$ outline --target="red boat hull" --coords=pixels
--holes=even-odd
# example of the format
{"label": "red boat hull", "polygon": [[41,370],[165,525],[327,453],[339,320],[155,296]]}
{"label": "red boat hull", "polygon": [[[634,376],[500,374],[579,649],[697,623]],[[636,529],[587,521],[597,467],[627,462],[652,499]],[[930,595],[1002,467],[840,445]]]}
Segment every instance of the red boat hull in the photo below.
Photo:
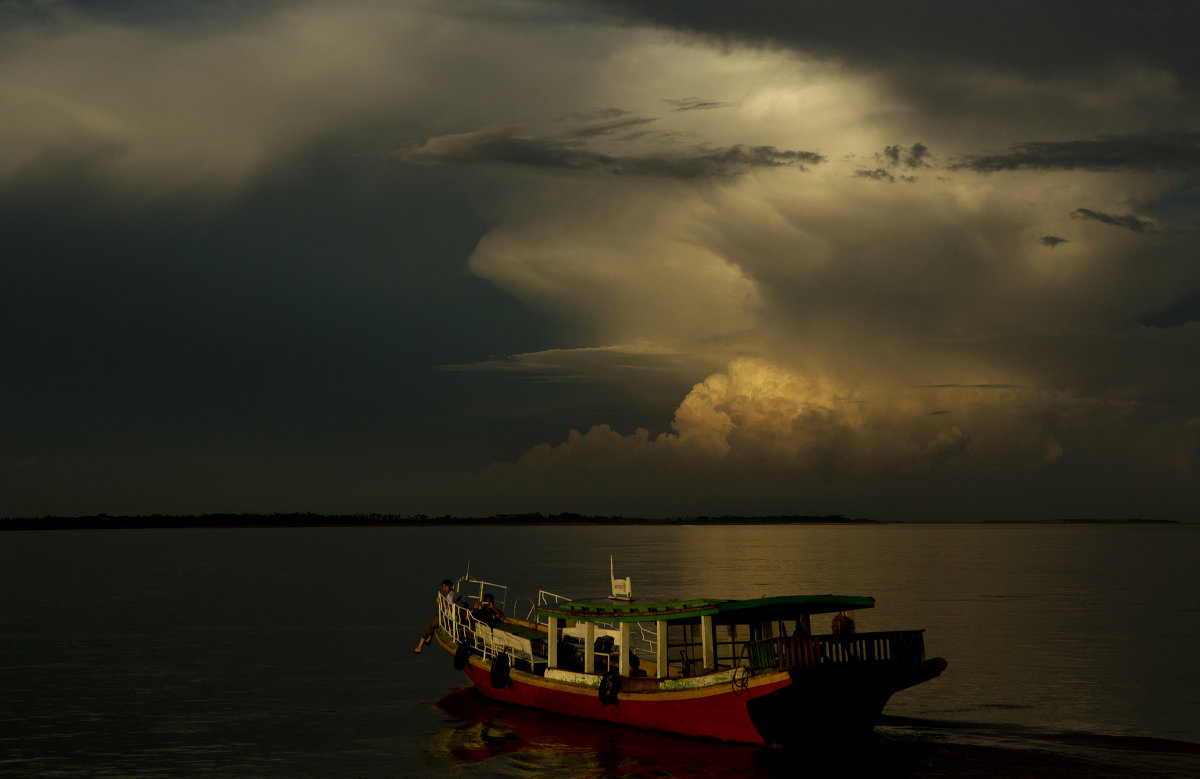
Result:
{"label": "red boat hull", "polygon": [[[570,716],[693,737],[752,744],[787,743],[829,734],[869,731],[892,693],[938,675],[944,666],[931,661],[926,668],[899,672],[882,669],[865,675],[860,668],[854,676],[842,673],[845,669],[779,671],[692,689],[662,691],[653,680],[625,680],[613,703],[602,703],[598,689],[517,670],[504,674],[501,686],[495,686],[491,663],[473,654],[463,669],[479,692],[493,701]],[[452,655],[456,646],[439,634],[439,642]]]}
{"label": "red boat hull", "polygon": [[747,711],[747,701],[791,685],[787,674],[775,674],[776,680],[751,681],[745,689],[736,689],[731,683],[695,690],[671,692],[619,692],[615,703],[603,704],[596,689],[579,687],[516,671],[510,673],[507,685],[497,688],[492,684],[490,664],[473,657],[464,670],[474,685],[485,696],[496,701],[572,716],[688,736],[757,744],[765,743]]}

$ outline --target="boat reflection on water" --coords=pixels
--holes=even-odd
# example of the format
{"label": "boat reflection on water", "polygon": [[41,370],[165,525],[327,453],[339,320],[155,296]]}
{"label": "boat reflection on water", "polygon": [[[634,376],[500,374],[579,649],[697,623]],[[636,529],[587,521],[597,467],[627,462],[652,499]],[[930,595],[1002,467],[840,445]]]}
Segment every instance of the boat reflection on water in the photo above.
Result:
{"label": "boat reflection on water", "polygon": [[491,760],[508,764],[504,772],[533,777],[601,776],[738,777],[750,775],[784,775],[784,764],[778,751],[751,746],[710,742],[559,716],[530,709],[504,706],[488,701],[473,686],[453,692],[438,701],[438,706],[452,719],[461,723],[436,733],[431,751],[465,764]]}
{"label": "boat reflection on water", "polygon": [[[884,737],[877,733],[859,733],[811,744],[767,747],[697,739],[550,714],[533,709],[498,704],[485,698],[472,686],[447,695],[437,703],[447,716],[460,723],[437,733],[431,746],[434,753],[464,766],[474,764],[487,773],[551,779],[570,777],[653,777],[724,779],[747,776],[792,779],[800,770],[863,776],[928,777],[931,764],[950,769],[948,775],[957,775],[956,769],[989,764],[985,749],[964,751],[915,736],[913,730]],[[1037,767],[1024,764],[1019,772],[999,776],[1042,776]]]}
{"label": "boat reflection on water", "polygon": [[875,734],[800,746],[770,747],[714,742],[559,716],[531,709],[496,704],[482,696],[473,686],[446,695],[437,704],[452,722],[432,738],[431,753],[470,773],[552,779],[571,777],[670,777],[674,778],[793,777],[800,771],[903,779],[932,776],[1046,777],[1077,776],[1133,777],[1158,776],[1195,776],[1200,747],[1180,742],[1140,743],[1144,740],[1103,737],[1102,749],[1089,742],[1084,749],[1075,743],[1087,734],[1064,734],[997,724],[945,722],[886,717]]}

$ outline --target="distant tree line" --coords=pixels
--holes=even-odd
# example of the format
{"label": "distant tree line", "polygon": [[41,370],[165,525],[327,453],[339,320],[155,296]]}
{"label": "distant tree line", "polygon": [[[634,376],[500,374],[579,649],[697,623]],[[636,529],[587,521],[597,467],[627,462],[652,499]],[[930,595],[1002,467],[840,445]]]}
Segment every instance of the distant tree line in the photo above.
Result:
{"label": "distant tree line", "polygon": [[381,514],[352,514],[330,515],[311,513],[272,513],[274,514],[128,515],[99,515],[71,517],[52,516],[0,519],[0,530],[137,529],[204,528],[353,527],[458,526],[515,525],[687,525],[873,523],[873,520],[848,518],[838,515],[826,516],[783,515],[746,517],[726,515],[716,517],[696,516],[669,518],[649,518],[584,515],[572,513],[548,514],[498,514],[485,517],[475,517]]}
{"label": "distant tree line", "polygon": [[[0,519],[0,530],[139,529],[208,528],[361,527],[456,526],[621,525],[712,525],[884,524],[875,520],[832,515],[817,516],[803,515],[740,516],[734,515],[655,518],[585,515],[573,513],[545,514],[540,513],[504,514],[476,517],[382,514],[321,514],[313,513],[225,514],[218,513],[195,515],[114,515],[102,514],[72,517],[54,516]],[[1139,518],[1114,519],[1065,518],[1047,521],[1021,520],[984,520],[985,524],[1179,524],[1175,521]]]}

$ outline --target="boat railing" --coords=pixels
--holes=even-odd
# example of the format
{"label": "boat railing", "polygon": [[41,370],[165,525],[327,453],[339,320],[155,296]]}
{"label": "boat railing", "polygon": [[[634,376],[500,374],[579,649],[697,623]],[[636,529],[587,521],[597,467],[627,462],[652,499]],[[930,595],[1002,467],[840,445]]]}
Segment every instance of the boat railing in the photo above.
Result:
{"label": "boat railing", "polygon": [[924,660],[923,630],[898,631],[820,635],[808,637],[776,637],[746,643],[746,653],[751,667],[756,670],[785,670],[789,668],[831,664],[864,663],[902,665],[920,665]]}
{"label": "boat railing", "polygon": [[507,585],[473,579],[468,574],[458,580],[456,589],[465,596],[474,598],[475,602],[480,602],[485,594],[492,594],[496,605],[503,612],[507,613]]}
{"label": "boat railing", "polygon": [[[643,623],[639,622],[632,625],[638,629],[635,631],[631,630],[630,641],[631,645],[630,649],[635,653],[650,658],[657,657],[657,629],[654,623]],[[570,602],[572,598],[543,590],[539,590],[537,602],[531,604],[526,620],[549,628],[549,617],[542,617],[537,615],[538,608],[557,605],[566,602]],[[595,622],[598,635],[607,635],[617,638],[619,634],[619,625],[614,622]]]}
{"label": "boat railing", "polygon": [[[472,640],[474,619],[471,614],[470,607],[460,600],[462,605],[451,603],[439,597],[439,622],[442,628],[457,642]],[[492,594],[493,601],[502,612],[506,610],[507,585],[471,578],[469,572],[458,579],[455,588],[465,598],[474,598],[476,603],[482,602],[484,594]]]}
{"label": "boat railing", "polygon": [[439,622],[441,627],[454,641],[459,642],[470,640],[473,635],[472,623],[473,619],[469,608],[440,599],[439,612]]}
{"label": "boat railing", "polygon": [[513,616],[519,618],[523,608],[523,604],[527,602],[528,606],[524,611],[524,621],[532,623],[536,621],[536,615],[537,603],[532,598],[522,595],[515,600],[513,608]]}
{"label": "boat railing", "polygon": [[644,653],[647,658],[657,658],[658,639],[657,626],[653,623],[638,622],[633,624],[638,628],[638,634],[630,636],[634,651],[640,653]]}
{"label": "boat railing", "polygon": [[537,614],[537,609],[547,606],[555,606],[564,602],[569,602],[572,598],[543,590],[539,590],[537,602],[532,604],[526,621],[535,622],[548,628],[549,622],[549,617],[542,617]]}
{"label": "boat railing", "polygon": [[527,668],[535,669],[546,664],[545,649],[536,650],[530,638],[512,633],[500,626],[493,626],[475,618],[470,609],[460,605],[443,602],[439,612],[440,627],[457,643],[469,645],[476,654],[489,661],[501,654],[507,655],[514,668],[520,660]]}

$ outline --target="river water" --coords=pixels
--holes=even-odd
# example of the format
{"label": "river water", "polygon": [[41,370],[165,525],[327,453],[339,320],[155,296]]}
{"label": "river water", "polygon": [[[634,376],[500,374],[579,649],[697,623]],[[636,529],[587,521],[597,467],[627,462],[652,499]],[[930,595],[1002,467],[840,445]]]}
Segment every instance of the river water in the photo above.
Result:
{"label": "river water", "polygon": [[[689,777],[794,776],[798,768],[890,776],[1200,776],[1200,525],[900,525],[356,528],[10,532],[0,537],[0,774],[17,776],[342,776]],[[431,611],[439,580],[464,575],[507,584],[507,611],[523,616],[539,588],[581,598],[606,594],[610,553],[640,600],[828,593],[875,596],[878,607],[856,613],[859,631],[926,628],[926,654],[950,661],[942,678],[895,695],[871,741],[783,750],[706,743],[493,706],[468,689],[444,652],[409,653]]]}

